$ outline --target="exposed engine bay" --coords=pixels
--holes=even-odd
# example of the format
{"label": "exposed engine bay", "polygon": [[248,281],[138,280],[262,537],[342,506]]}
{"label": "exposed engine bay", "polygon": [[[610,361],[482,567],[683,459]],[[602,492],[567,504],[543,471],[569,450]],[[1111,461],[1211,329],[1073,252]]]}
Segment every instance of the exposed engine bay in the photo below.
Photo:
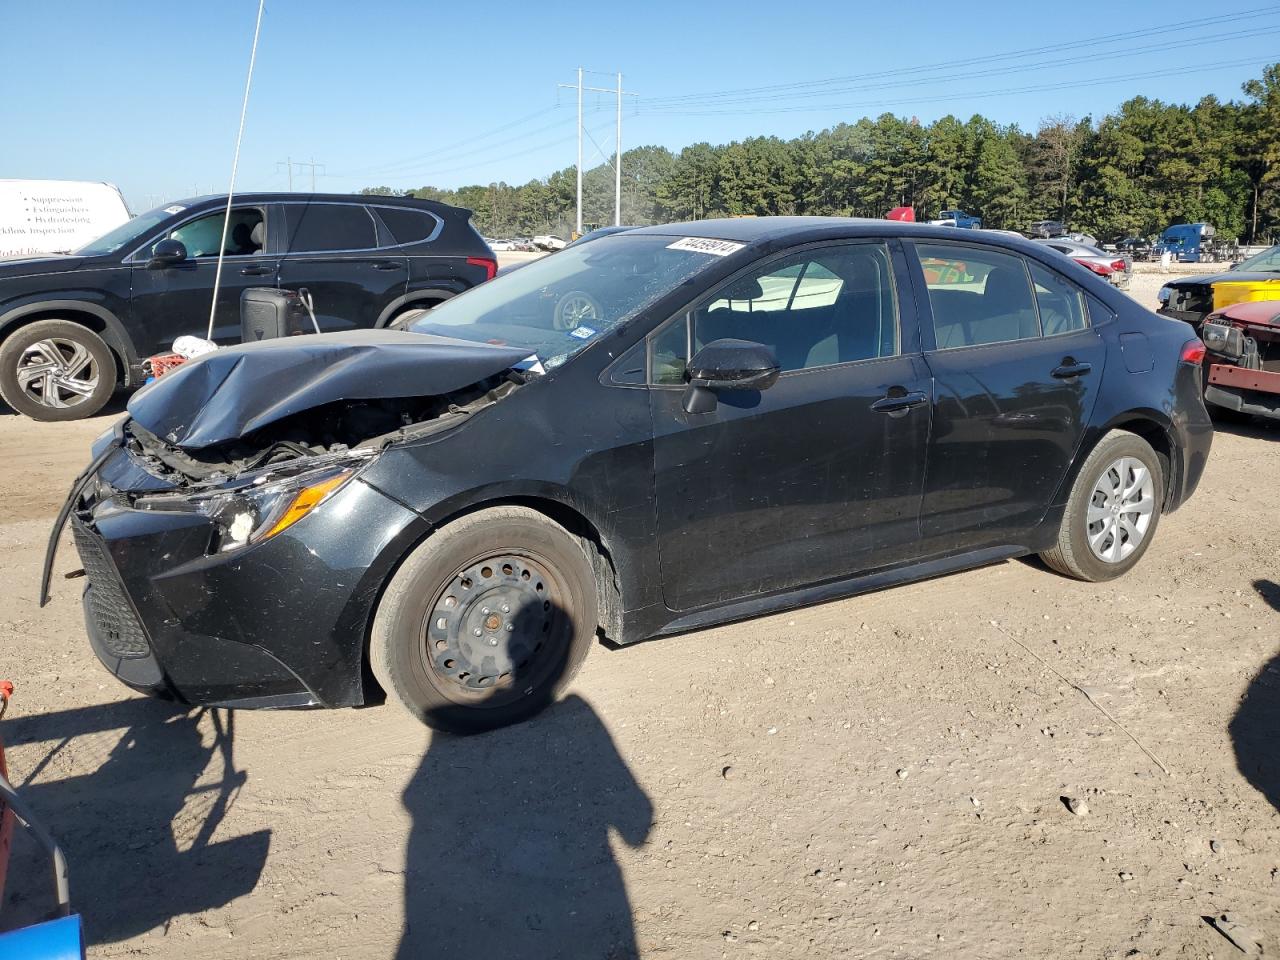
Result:
{"label": "exposed engine bay", "polygon": [[526,379],[519,371],[509,371],[443,396],[334,401],[290,415],[242,437],[192,450],[174,445],[131,418],[124,426],[125,448],[148,471],[181,487],[217,486],[240,475],[285,465],[305,467],[307,459],[352,453],[371,454],[390,443],[420,437],[455,426],[468,417],[513,393]]}

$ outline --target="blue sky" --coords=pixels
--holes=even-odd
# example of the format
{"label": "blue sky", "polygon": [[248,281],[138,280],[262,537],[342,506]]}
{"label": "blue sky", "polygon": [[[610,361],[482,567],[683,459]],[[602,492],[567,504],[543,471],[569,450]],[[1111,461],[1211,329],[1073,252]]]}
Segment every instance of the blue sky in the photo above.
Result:
{"label": "blue sky", "polygon": [[[556,87],[586,66],[590,85],[612,86],[614,70],[639,97],[626,99],[623,146],[725,141],[763,133],[788,137],[887,111],[928,121],[950,112],[965,118],[976,112],[1032,130],[1046,114],[1101,115],[1135,94],[1191,103],[1207,92],[1233,99],[1264,62],[1280,60],[1280,3],[1238,1],[1221,8],[1186,0],[1101,4],[953,3],[875,3],[681,2],[611,3],[513,2],[457,3],[267,0],[237,189],[284,189],[284,159],[323,161],[316,189],[346,191],[377,184],[405,187],[526,180],[574,163],[574,96]],[[0,176],[107,180],[119,185],[135,211],[186,194],[226,190],[257,0],[20,3],[8,0],[0,21]],[[602,151],[611,152],[614,132],[613,98],[594,94],[587,97],[587,125]],[[310,189],[310,171],[295,168],[294,187]],[[588,140],[588,166],[602,156]]]}

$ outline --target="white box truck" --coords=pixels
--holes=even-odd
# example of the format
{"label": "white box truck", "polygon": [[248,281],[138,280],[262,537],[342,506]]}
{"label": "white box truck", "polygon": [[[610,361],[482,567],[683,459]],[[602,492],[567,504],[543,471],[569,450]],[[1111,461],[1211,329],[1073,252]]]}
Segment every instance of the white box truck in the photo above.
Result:
{"label": "white box truck", "polygon": [[118,188],[108,183],[58,180],[0,179],[0,258],[28,256],[72,251],[129,220],[131,215]]}

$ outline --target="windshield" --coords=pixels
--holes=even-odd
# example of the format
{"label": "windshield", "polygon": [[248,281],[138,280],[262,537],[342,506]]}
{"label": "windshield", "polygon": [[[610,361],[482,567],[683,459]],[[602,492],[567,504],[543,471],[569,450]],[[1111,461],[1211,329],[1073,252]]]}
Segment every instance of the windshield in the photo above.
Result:
{"label": "windshield", "polygon": [[[408,327],[411,331],[487,343],[517,346],[534,354],[546,370],[560,364],[687,279],[743,245],[724,241],[690,241],[671,236],[620,234],[559,252],[484,284],[431,310]],[[702,243],[711,246],[715,253],[683,248]]]}
{"label": "windshield", "polygon": [[1246,271],[1269,272],[1280,272],[1280,245],[1277,245],[1241,262],[1236,269]]}
{"label": "windshield", "polygon": [[73,252],[77,255],[86,256],[97,256],[111,254],[137,239],[183,209],[171,207],[165,208],[158,208],[140,215]]}

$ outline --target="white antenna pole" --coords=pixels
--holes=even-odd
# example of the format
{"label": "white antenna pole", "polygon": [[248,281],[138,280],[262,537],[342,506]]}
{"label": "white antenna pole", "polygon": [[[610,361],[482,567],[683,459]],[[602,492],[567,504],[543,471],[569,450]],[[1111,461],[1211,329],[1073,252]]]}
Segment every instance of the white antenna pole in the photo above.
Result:
{"label": "white antenna pole", "polygon": [[622,82],[622,75],[619,71],[617,75],[617,113],[615,166],[615,226],[621,226],[621,166],[622,144],[622,99],[623,95]]}
{"label": "white antenna pole", "polygon": [[259,0],[259,4],[242,108],[224,217],[224,222],[217,261],[207,335],[206,339],[212,341],[221,278],[232,203],[238,166],[238,160],[243,133],[251,84],[255,63],[261,23],[266,0]]}
{"label": "white antenna pole", "polygon": [[583,229],[583,69],[578,67],[577,120],[578,125],[577,180],[576,236],[581,236]]}

